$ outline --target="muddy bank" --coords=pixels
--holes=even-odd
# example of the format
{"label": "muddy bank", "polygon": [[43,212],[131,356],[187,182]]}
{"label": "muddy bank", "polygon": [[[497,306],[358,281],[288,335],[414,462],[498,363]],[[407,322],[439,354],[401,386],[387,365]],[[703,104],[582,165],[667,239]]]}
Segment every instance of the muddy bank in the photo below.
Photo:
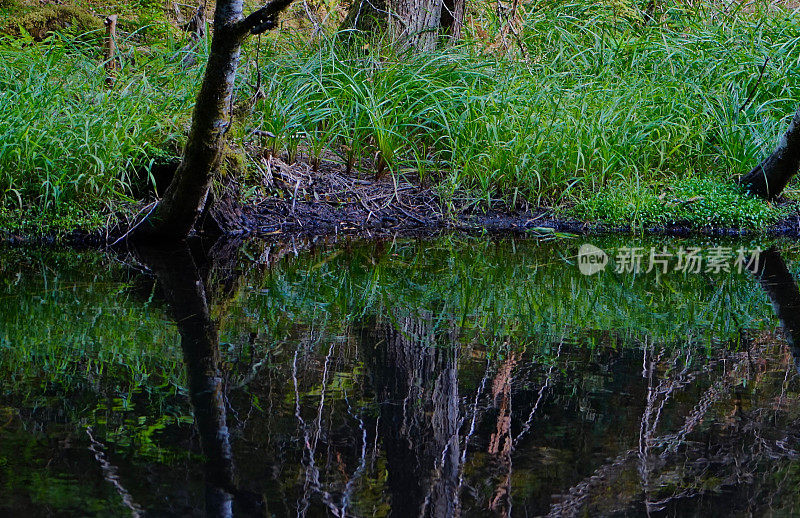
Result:
{"label": "muddy bank", "polygon": [[[643,227],[618,226],[565,218],[552,208],[543,207],[527,210],[500,210],[484,211],[464,203],[461,210],[447,211],[444,207],[457,205],[444,203],[433,188],[424,187],[414,178],[407,180],[387,175],[381,178],[368,178],[345,172],[340,164],[324,163],[316,170],[302,162],[289,165],[277,158],[262,162],[261,182],[256,191],[244,204],[235,204],[226,199],[225,217],[233,230],[228,233],[232,236],[279,240],[294,236],[352,235],[365,237],[430,235],[445,231],[504,233],[528,235],[633,233],[682,237],[697,236],[746,236],[763,235],[800,237],[800,214],[795,213],[771,226],[758,230],[724,227],[698,227],[688,224]],[[27,235],[0,231],[0,241],[9,244],[41,244],[98,247],[111,245],[137,223],[132,221],[117,228],[89,231],[78,229],[63,235]]]}
{"label": "muddy bank", "polygon": [[555,232],[579,234],[602,233],[637,233],[679,236],[705,235],[722,236],[755,235],[759,234],[800,236],[800,215],[795,214],[767,228],[756,231],[748,229],[716,227],[698,227],[687,224],[644,227],[617,226],[565,218],[552,208],[542,207],[529,210],[497,210],[487,211],[470,209],[448,212],[442,208],[452,204],[443,203],[434,189],[421,187],[415,178],[410,182],[389,177],[366,179],[347,174],[333,163],[314,172],[308,164],[297,163],[290,166],[273,157],[261,172],[270,191],[257,202],[244,207],[241,217],[242,227],[247,232],[263,237],[288,235],[367,234],[365,235],[432,233],[448,230],[472,232],[546,234]]}
{"label": "muddy bank", "polygon": [[644,234],[686,237],[697,235],[708,236],[727,236],[766,235],[800,237],[800,216],[794,215],[757,232],[749,229],[710,227],[693,227],[685,225],[674,225],[633,228],[629,226],[614,226],[557,217],[552,209],[542,208],[531,211],[507,212],[489,211],[485,213],[461,214],[450,216],[406,209],[389,205],[380,211],[333,207],[323,202],[297,202],[293,207],[291,203],[278,200],[245,210],[253,227],[252,233],[260,237],[279,235],[379,234],[397,234],[432,233],[449,230],[471,232],[544,234],[555,232],[577,234]]}
{"label": "muddy bank", "polygon": [[[443,232],[486,233],[543,236],[559,233],[583,235],[598,234],[642,234],[680,237],[703,236],[731,237],[764,235],[773,236],[800,237],[800,216],[794,215],[760,231],[732,228],[702,227],[698,228],[680,225],[639,228],[633,229],[628,226],[612,226],[555,217],[553,209],[541,209],[508,213],[493,211],[480,214],[460,214],[453,217],[391,205],[376,211],[349,207],[339,207],[323,202],[275,200],[270,202],[242,208],[242,221],[247,228],[236,231],[231,237],[243,238],[250,237],[276,241],[294,237],[350,235],[364,238],[394,236],[430,236]],[[8,245],[59,245],[83,248],[100,248],[112,245],[119,236],[119,232],[87,231],[78,229],[63,235],[28,235],[0,232],[0,243]]]}

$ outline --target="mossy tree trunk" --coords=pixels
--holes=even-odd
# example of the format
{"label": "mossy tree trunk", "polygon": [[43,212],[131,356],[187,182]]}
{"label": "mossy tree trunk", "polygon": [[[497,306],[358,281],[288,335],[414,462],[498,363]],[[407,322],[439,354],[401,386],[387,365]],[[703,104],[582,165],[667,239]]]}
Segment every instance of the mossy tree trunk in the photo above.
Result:
{"label": "mossy tree trunk", "polygon": [[764,199],[770,200],[779,196],[793,176],[797,173],[800,166],[800,108],[794,115],[786,132],[783,136],[774,152],[757,166],[739,180],[739,184],[747,191]]}
{"label": "mossy tree trunk", "polygon": [[277,14],[288,6],[292,0],[274,0],[247,17],[243,18],[243,0],[219,0],[216,5],[211,46],[205,73],[193,112],[191,128],[181,161],[172,180],[163,197],[144,223],[139,226],[134,234],[138,238],[166,241],[185,238],[192,230],[199,216],[205,208],[211,186],[213,175],[223,156],[225,136],[231,122],[230,114],[235,79],[240,57],[241,43],[251,34],[259,34],[275,27]]}

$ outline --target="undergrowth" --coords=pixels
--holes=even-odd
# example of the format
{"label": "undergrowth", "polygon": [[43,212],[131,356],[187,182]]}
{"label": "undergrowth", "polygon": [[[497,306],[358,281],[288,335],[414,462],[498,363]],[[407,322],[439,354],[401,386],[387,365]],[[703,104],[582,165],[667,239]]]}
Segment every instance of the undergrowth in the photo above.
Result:
{"label": "undergrowth", "polygon": [[[654,24],[629,15],[599,16],[597,6],[549,3],[527,17],[524,34],[530,60],[487,54],[479,34],[471,34],[461,46],[413,56],[398,56],[379,41],[344,44],[334,33],[311,42],[303,35],[271,35],[260,50],[264,97],[254,103],[256,41],[247,43],[237,89],[237,122],[228,137],[242,141],[254,128],[271,132],[276,137],[243,142],[314,163],[335,153],[337,160],[368,178],[381,171],[432,187],[440,195],[443,211],[564,207],[567,215],[615,223],[743,226],[756,229],[785,215],[786,211],[740,195],[731,182],[758,162],[773,145],[800,98],[800,28],[787,11],[726,12],[664,8]],[[172,40],[142,48],[133,39],[121,42],[122,69],[113,88],[106,88],[97,50],[66,36],[52,36],[39,45],[4,38],[0,43],[0,203],[6,212],[60,214],[68,207],[85,207],[87,213],[129,199],[136,185],[147,181],[147,165],[159,155],[176,153],[187,130],[188,116],[205,61],[205,46],[199,46],[196,67],[180,67],[182,41]]]}
{"label": "undergrowth", "polygon": [[[586,204],[587,200],[614,200],[615,192],[643,193],[655,187],[697,178],[724,185],[759,161],[784,129],[784,119],[796,109],[800,31],[789,17],[722,17],[715,21],[677,11],[671,23],[648,27],[621,19],[614,24],[585,14],[585,6],[564,5],[537,12],[526,26],[531,63],[498,59],[477,53],[472,45],[398,60],[370,53],[347,53],[333,40],[316,47],[279,48],[264,62],[268,81],[266,98],[257,105],[252,124],[278,135],[278,146],[291,153],[301,140],[308,142],[311,154],[328,147],[338,150],[344,162],[362,156],[381,156],[395,174],[410,173],[431,180],[452,210]],[[760,202],[737,197],[733,189],[720,187],[703,194],[708,203],[693,205],[698,211],[731,202],[758,211],[750,217],[705,213],[688,219],[691,223],[758,226],[779,214]],[[661,211],[657,219],[667,221],[681,215]],[[758,79],[765,60],[765,73]]]}
{"label": "undergrowth", "polygon": [[112,212],[115,203],[129,201],[134,186],[147,182],[147,166],[160,156],[174,152],[183,137],[198,77],[196,71],[181,70],[178,62],[171,63],[167,52],[128,57],[142,64],[121,68],[113,88],[106,88],[102,65],[85,45],[77,40],[52,36],[42,44],[32,45],[6,39],[0,41],[0,203],[7,220],[10,214],[28,215],[31,221],[51,221],[97,220],[92,216],[101,206],[105,212]]}

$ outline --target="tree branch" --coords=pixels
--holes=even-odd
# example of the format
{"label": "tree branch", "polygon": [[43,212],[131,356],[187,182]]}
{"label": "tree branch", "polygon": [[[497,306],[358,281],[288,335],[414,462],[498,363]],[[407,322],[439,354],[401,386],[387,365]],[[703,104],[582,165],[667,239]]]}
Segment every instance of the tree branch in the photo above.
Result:
{"label": "tree branch", "polygon": [[737,114],[742,112],[749,104],[752,101],[757,89],[760,84],[764,74],[767,65],[771,57],[767,56],[762,66],[761,65],[760,73],[756,82],[745,101],[738,110]]}
{"label": "tree branch", "polygon": [[291,4],[293,0],[273,0],[268,3],[248,16],[238,23],[238,31],[243,37],[246,33],[257,35],[277,27],[277,15]]}

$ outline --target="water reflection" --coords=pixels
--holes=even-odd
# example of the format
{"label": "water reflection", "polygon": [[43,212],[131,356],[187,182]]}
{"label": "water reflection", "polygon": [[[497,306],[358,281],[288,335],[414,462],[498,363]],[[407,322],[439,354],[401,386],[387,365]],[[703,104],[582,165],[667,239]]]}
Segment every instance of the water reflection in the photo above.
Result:
{"label": "water reflection", "polygon": [[459,477],[461,469],[461,452],[459,431],[462,422],[458,384],[458,363],[459,349],[454,335],[459,331],[451,321],[435,323],[431,314],[407,316],[398,311],[394,315],[378,318],[364,324],[359,334],[369,370],[367,376],[371,379],[380,410],[378,432],[386,460],[388,496],[391,500],[391,516],[422,516],[443,517],[456,515],[459,508]]}
{"label": "water reflection", "polygon": [[[213,272],[231,271],[230,265],[223,265],[219,255],[209,257],[216,260],[207,267],[204,279],[188,245],[180,244],[174,247],[153,249],[139,247],[135,254],[157,277],[171,317],[179,330],[194,421],[198,431],[204,457],[205,491],[205,510],[207,517],[233,517],[235,501],[238,511],[248,516],[267,515],[262,496],[237,489],[236,473],[227,421],[226,396],[221,369],[220,344],[218,327],[211,317],[209,298],[221,290],[207,290],[206,285]],[[233,283],[228,274],[228,282]]]}
{"label": "water reflection", "polygon": [[762,287],[769,297],[776,315],[779,319],[784,332],[797,368],[800,373],[800,291],[781,254],[774,246],[762,254],[760,264],[754,273],[759,280]]}
{"label": "water reflection", "polygon": [[[207,516],[505,516],[793,514],[800,511],[800,379],[797,375],[800,292],[784,257],[776,248],[763,253],[756,272],[723,279],[582,277],[557,262],[562,250],[521,242],[482,250],[486,263],[476,262],[458,244],[451,250],[431,244],[383,245],[303,252],[293,245],[253,250],[218,245],[210,251],[177,247],[168,251],[136,250],[136,260],[148,270],[114,284],[104,278],[87,283],[85,269],[70,279],[46,277],[46,284],[25,281],[35,269],[20,262],[3,296],[18,296],[20,309],[48,325],[30,326],[14,311],[0,307],[3,331],[0,368],[10,381],[0,385],[0,417],[11,416],[0,430],[0,471],[4,514]],[[47,349],[58,340],[40,330],[62,327],[71,349]],[[58,484],[84,488],[78,502],[61,498]],[[765,305],[768,298],[782,324],[785,340]],[[19,462],[10,453],[16,449],[28,452]],[[168,314],[167,326],[151,316]],[[107,354],[113,342],[124,346]]]}

